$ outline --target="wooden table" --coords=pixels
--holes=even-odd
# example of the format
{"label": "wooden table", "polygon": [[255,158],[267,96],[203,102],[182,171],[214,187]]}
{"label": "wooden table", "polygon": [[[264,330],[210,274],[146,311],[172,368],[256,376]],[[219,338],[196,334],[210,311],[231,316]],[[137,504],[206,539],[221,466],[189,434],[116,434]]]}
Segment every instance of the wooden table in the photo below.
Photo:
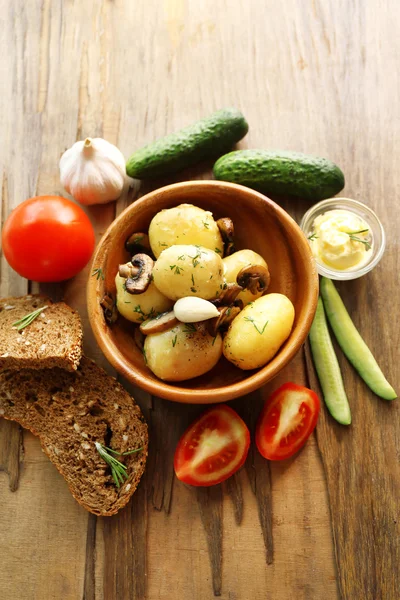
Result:
{"label": "wooden table", "polygon": [[[118,145],[126,157],[139,146],[228,104],[243,109],[251,128],[241,146],[292,149],[329,157],[343,168],[347,178],[343,195],[365,201],[377,211],[388,233],[388,246],[380,266],[364,278],[338,286],[350,312],[395,388],[399,389],[399,258],[400,60],[399,3],[395,0],[285,0],[109,0],[78,1],[68,0],[0,0],[1,92],[0,96],[2,223],[11,208],[32,195],[64,192],[59,182],[58,161],[62,151],[84,136],[100,136]],[[146,475],[128,507],[114,518],[95,518],[75,503],[63,480],[42,452],[38,440],[12,424],[0,421],[0,565],[0,597],[9,600],[140,600],[205,600],[219,594],[224,600],[304,599],[393,600],[400,598],[399,486],[400,403],[381,401],[371,393],[340,354],[341,363],[354,421],[349,429],[339,426],[323,411],[316,434],[297,457],[283,464],[267,463],[253,449],[245,469],[223,486],[195,492],[173,479],[172,458],[176,438],[199,409],[175,405],[133,390],[151,425],[151,454]],[[40,289],[77,307],[85,325],[85,351],[112,372],[93,340],[84,306],[88,269],[62,286],[44,286]],[[284,381],[308,382],[303,351],[265,391],[233,403],[250,423],[255,419],[264,395]],[[150,188],[143,186],[114,204],[88,210],[98,237],[127,203]],[[14,274],[1,259],[1,295],[19,295],[39,288]],[[208,178],[211,173],[207,165],[173,179]],[[287,200],[283,206],[299,220],[307,205]]]}

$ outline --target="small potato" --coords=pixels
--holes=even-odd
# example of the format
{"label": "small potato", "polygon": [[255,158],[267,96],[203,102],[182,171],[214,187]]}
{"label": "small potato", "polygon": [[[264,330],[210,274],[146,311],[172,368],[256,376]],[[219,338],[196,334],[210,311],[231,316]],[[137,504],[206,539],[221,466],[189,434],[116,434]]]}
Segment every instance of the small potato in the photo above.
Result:
{"label": "small potato", "polygon": [[118,312],[126,319],[135,323],[140,323],[147,319],[159,313],[167,311],[172,308],[173,302],[164,296],[157,288],[154,283],[151,283],[147,290],[140,294],[134,295],[127,292],[124,288],[125,279],[121,277],[118,273],[115,279],[117,295],[116,299]]}
{"label": "small potato", "polygon": [[232,322],[224,339],[223,352],[227,359],[243,370],[254,369],[261,367],[268,363],[277,352],[280,347],[289,336],[293,325],[294,317],[294,308],[292,303],[286,296],[276,293],[272,293],[259,298],[244,308]]}
{"label": "small potato", "polygon": [[[234,253],[231,255],[223,259],[225,270],[225,278],[227,283],[236,283],[236,279],[237,275],[242,268],[253,265],[259,265],[267,267],[267,264],[263,257],[251,250],[245,249]],[[260,297],[263,292],[261,291],[255,294],[254,294],[249,290],[245,290],[240,292],[237,298],[243,301],[244,306]]]}
{"label": "small potato", "polygon": [[199,208],[190,204],[181,204],[179,206],[161,211],[155,215],[150,224],[149,231],[149,239],[152,251],[157,259],[162,251],[174,245],[188,244],[199,245],[212,250],[218,253],[222,256],[224,247],[220,232],[211,212]]}
{"label": "small potato", "polygon": [[196,377],[205,373],[215,366],[222,354],[222,339],[219,333],[214,339],[201,325],[179,323],[173,328],[164,332],[147,336],[144,345],[144,355],[148,366],[154,374],[162,380],[171,381],[182,381]]}
{"label": "small potato", "polygon": [[175,300],[188,296],[200,297],[206,300],[212,299],[218,296],[223,288],[225,281],[223,275],[223,265],[221,257],[213,251],[200,246],[188,245],[175,245],[163,251],[155,263],[153,270],[154,283],[161,292],[170,299]]}

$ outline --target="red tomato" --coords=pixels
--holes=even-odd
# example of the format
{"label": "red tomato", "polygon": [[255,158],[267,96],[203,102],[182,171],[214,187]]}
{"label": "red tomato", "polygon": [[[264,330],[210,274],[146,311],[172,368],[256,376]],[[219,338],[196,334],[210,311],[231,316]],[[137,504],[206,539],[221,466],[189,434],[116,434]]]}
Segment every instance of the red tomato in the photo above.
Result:
{"label": "red tomato", "polygon": [[282,460],[290,457],[298,451],[305,443],[315,428],[320,410],[320,401],[317,395],[311,390],[293,383],[286,383],[276,390],[267,400],[257,422],[256,431],[256,444],[261,455],[270,460]]}
{"label": "red tomato", "polygon": [[210,486],[224,481],[239,469],[244,463],[248,453],[250,442],[250,434],[246,425],[236,412],[226,405],[218,405],[204,412],[185,432],[178,443],[174,459],[174,467],[177,478],[186,483],[195,486]]}
{"label": "red tomato", "polygon": [[2,242],[5,258],[13,269],[22,276],[33,281],[44,282],[55,282],[71,278],[84,268],[90,259],[94,249],[95,239],[94,231],[89,219],[82,209],[70,200],[57,196],[39,196],[24,201],[14,209],[4,224],[2,235]]}

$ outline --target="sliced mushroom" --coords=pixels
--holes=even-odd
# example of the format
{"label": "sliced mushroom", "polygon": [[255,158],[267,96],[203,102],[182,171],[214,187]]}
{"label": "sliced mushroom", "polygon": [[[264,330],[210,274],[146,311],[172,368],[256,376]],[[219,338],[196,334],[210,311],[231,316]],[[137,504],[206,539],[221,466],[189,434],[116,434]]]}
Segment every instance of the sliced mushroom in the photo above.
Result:
{"label": "sliced mushroom", "polygon": [[239,284],[235,283],[228,283],[221,293],[216,299],[212,300],[212,303],[216,306],[229,305],[233,303],[236,299],[238,295],[243,289]]}
{"label": "sliced mushroom", "polygon": [[133,255],[140,253],[144,253],[152,256],[152,253],[148,235],[144,233],[139,232],[131,234],[125,243],[125,247],[132,257]]}
{"label": "sliced mushroom", "polygon": [[241,269],[237,275],[237,283],[244,288],[249,290],[253,294],[266,291],[270,282],[270,274],[268,268],[260,265],[251,265]]}
{"label": "sliced mushroom", "polygon": [[140,325],[140,331],[145,335],[160,333],[168,330],[172,328],[179,323],[173,311],[169,311],[161,314],[154,318],[148,320],[144,322]]}
{"label": "sliced mushroom", "polygon": [[230,218],[226,217],[225,218],[221,218],[216,221],[218,227],[222,237],[224,244],[224,256],[228,256],[235,252],[234,241],[234,227],[233,222]]}
{"label": "sliced mushroom", "polygon": [[118,317],[118,311],[116,306],[116,302],[112,295],[107,293],[104,296],[100,303],[104,313],[105,319],[107,323],[111,324],[115,323]]}
{"label": "sliced mushroom", "polygon": [[151,257],[143,253],[134,255],[131,261],[123,265],[119,265],[119,273],[121,277],[126,278],[125,286],[128,293],[133,294],[140,294],[146,291],[151,282],[152,272],[154,262]]}
{"label": "sliced mushroom", "polygon": [[231,322],[241,311],[240,307],[236,306],[223,306],[218,308],[219,312],[219,316],[205,322],[210,335],[215,336],[222,327],[228,326]]}

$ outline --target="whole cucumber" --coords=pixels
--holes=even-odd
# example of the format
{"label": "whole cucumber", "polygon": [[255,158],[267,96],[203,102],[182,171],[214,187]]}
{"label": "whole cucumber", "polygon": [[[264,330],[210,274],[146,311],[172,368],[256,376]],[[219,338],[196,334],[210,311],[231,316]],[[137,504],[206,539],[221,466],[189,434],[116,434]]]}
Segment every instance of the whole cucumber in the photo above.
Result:
{"label": "whole cucumber", "polygon": [[266,194],[287,195],[298,196],[310,200],[315,201],[334,196],[344,187],[345,182],[343,173],[339,167],[327,159],[289,151],[249,150],[238,150],[221,157],[214,165],[214,178],[244,185]]}
{"label": "whole cucumber", "polygon": [[160,139],[134,152],[127,162],[126,171],[129,176],[140,179],[151,179],[175,173],[185,168],[195,165],[203,160],[216,157],[230,150],[234,144],[244,137],[248,130],[248,124],[241,112],[233,108],[227,108],[216,112],[209,116],[177,132]]}
{"label": "whole cucumber", "polygon": [[333,283],[329,278],[321,277],[321,294],[327,317],[336,338],[343,352],[365,382],[375,394],[386,400],[392,400],[397,398],[397,393],[386,379],[372,353],[359,333],[349,315],[340,296]]}

